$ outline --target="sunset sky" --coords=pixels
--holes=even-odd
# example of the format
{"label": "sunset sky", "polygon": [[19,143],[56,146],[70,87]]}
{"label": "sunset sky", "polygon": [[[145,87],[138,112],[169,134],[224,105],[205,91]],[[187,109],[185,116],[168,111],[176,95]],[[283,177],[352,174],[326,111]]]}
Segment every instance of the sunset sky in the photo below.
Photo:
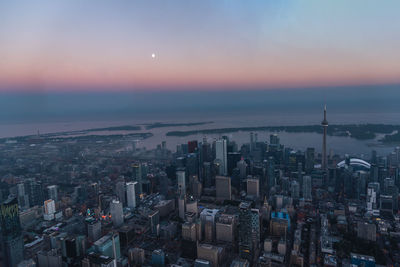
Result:
{"label": "sunset sky", "polygon": [[400,84],[400,0],[309,0],[305,1],[283,0],[242,1],[226,0],[186,0],[182,1],[152,0],[134,1],[112,0],[67,0],[17,1],[0,1],[0,90],[5,91],[31,91],[40,90],[59,91],[158,90],[253,89],[312,87],[381,84]]}

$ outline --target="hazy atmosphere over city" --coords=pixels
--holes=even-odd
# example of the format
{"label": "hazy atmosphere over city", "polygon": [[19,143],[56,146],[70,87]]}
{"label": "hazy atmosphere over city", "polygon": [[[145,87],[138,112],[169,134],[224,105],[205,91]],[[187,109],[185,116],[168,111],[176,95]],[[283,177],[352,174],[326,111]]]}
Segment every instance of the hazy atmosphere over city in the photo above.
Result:
{"label": "hazy atmosphere over city", "polygon": [[0,267],[71,267],[190,266],[198,267],[303,266],[400,266],[400,211],[399,206],[400,164],[400,2],[393,0],[281,0],[246,1],[210,0],[140,0],[136,1],[76,0],[0,1]]}

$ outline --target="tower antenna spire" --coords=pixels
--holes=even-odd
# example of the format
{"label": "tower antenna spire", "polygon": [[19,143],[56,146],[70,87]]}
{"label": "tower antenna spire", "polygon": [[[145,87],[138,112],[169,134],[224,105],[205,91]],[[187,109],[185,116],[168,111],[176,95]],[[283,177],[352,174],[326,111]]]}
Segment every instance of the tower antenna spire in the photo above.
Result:
{"label": "tower antenna spire", "polygon": [[327,158],[326,143],[327,131],[328,123],[326,113],[327,113],[326,104],[324,106],[324,118],[321,124],[323,128],[323,136],[322,153],[322,160],[321,164],[322,170],[326,171],[327,167]]}

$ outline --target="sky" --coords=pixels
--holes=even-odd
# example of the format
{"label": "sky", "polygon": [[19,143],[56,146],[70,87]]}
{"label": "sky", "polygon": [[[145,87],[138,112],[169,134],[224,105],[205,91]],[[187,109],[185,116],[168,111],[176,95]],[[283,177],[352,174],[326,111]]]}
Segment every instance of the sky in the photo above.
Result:
{"label": "sky", "polygon": [[0,91],[49,91],[53,92],[76,91],[123,91],[180,90],[195,91],[199,90],[293,88],[400,84],[400,79],[400,0],[309,0],[305,1],[285,0],[218,0],[187,0],[183,1],[147,0],[128,1],[124,0],[37,0],[16,0],[12,1],[0,1]]}

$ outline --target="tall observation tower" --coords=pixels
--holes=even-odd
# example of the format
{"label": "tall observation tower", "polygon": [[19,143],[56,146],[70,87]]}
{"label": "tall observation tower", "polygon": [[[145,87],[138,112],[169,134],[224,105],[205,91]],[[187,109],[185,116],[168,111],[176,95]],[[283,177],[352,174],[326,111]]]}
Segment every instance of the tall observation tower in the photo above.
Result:
{"label": "tall observation tower", "polygon": [[327,161],[326,144],[326,140],[327,132],[328,122],[326,118],[326,104],[324,107],[324,118],[321,124],[323,128],[323,136],[322,153],[322,170],[326,170],[327,168]]}

